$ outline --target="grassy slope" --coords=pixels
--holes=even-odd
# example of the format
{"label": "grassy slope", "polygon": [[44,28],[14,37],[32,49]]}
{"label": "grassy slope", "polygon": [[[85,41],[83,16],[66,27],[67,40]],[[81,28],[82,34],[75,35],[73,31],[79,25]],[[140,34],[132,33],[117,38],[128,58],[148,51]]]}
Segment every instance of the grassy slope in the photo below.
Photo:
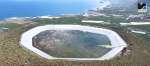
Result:
{"label": "grassy slope", "polygon": [[[25,50],[21,47],[20,48],[19,42],[21,33],[22,33],[27,30],[22,27],[17,27],[19,28],[15,28],[12,30],[7,31],[9,32],[1,32],[0,35],[0,66],[101,66],[99,65],[104,66],[122,66],[120,65],[125,66],[127,63],[127,66],[129,66],[133,65],[133,66],[137,65],[137,64],[142,66],[146,65],[150,65],[149,60],[150,62],[150,44],[144,44],[144,41],[142,39],[138,38],[133,34],[131,33],[127,33],[116,29],[121,36],[126,40],[132,50],[132,51],[131,55],[118,57],[108,61],[76,61],[72,61],[52,60],[47,60],[40,57],[35,54],[29,52]],[[28,26],[28,29],[32,27],[33,26]]]}

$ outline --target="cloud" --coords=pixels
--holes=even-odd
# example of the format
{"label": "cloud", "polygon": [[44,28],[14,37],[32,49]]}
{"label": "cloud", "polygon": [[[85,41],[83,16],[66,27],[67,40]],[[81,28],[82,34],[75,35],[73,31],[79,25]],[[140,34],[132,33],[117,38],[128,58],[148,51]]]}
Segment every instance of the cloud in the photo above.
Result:
{"label": "cloud", "polygon": [[112,7],[119,7],[126,8],[131,7],[135,7],[138,0],[99,0],[99,9],[103,9],[111,6]]}
{"label": "cloud", "polygon": [[99,9],[101,9],[101,10],[111,5],[111,1],[109,0],[103,0],[99,1]]}

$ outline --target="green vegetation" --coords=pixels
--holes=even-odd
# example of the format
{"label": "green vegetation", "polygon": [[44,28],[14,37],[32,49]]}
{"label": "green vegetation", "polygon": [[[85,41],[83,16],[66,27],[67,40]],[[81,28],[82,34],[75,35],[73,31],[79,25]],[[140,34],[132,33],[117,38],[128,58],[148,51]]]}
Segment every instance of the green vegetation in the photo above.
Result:
{"label": "green vegetation", "polygon": [[33,19],[34,22],[37,22],[41,24],[75,24],[80,23],[83,17],[79,16],[80,17],[65,17],[52,19]]}
{"label": "green vegetation", "polygon": [[0,23],[0,27],[9,28],[10,29],[14,29],[18,27],[21,27],[22,25],[14,23],[2,23],[1,25]]}
{"label": "green vegetation", "polygon": [[138,26],[135,25],[133,26],[127,26],[133,28],[133,29],[137,29],[142,30],[148,32],[150,32],[150,25],[136,25]]}
{"label": "green vegetation", "polygon": [[[79,16],[76,17],[65,17],[53,19],[34,19],[31,21],[38,23],[39,25],[52,24],[70,24],[79,25],[77,24],[91,26],[100,27],[104,27],[108,28],[111,27],[109,28],[115,27],[113,28],[120,26],[119,23],[115,22],[114,25],[112,21],[112,24],[102,24],[90,23],[86,23],[80,22],[85,19],[85,20],[88,19],[95,18],[93,17],[90,18]],[[98,18],[92,19],[93,20],[97,20],[101,17],[96,17]]]}
{"label": "green vegetation", "polygon": [[109,16],[107,16],[109,17],[105,16],[92,16],[94,17],[89,17],[84,19],[93,20],[98,20],[108,22],[117,24],[115,23],[126,22],[128,21],[124,19],[126,18],[117,17]]}
{"label": "green vegetation", "polygon": [[150,25],[138,25],[136,26],[127,26],[127,27],[137,30],[146,32],[148,34],[142,35],[144,34],[135,34],[136,36],[142,39],[146,42],[149,43],[150,41]]}
{"label": "green vegetation", "polygon": [[145,43],[150,43],[150,36],[141,34],[135,34],[136,36],[144,40]]}

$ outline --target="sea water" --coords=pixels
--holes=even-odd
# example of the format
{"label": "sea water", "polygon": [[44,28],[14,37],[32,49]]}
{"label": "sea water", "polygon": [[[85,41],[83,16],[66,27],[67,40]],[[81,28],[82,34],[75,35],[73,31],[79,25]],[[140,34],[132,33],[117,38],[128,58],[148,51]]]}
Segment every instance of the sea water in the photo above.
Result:
{"label": "sea water", "polygon": [[96,8],[98,6],[98,2],[95,0],[1,0],[0,3],[0,19],[4,19],[12,17],[28,17],[43,16],[48,16],[46,15],[53,16],[59,16],[63,14],[77,14],[82,13],[90,9]]}

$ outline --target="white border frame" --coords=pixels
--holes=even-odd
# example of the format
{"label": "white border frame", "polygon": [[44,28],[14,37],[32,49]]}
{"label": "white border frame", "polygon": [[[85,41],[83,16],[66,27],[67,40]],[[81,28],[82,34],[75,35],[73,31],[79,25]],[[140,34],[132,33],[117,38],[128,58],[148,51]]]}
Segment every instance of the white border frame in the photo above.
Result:
{"label": "white border frame", "polygon": [[[127,47],[127,45],[125,41],[115,32],[111,30],[100,28],[92,27],[88,26],[74,25],[44,25],[46,26],[42,26],[36,27],[25,32],[21,35],[21,42],[20,40],[21,46],[22,46],[28,49],[44,58],[54,60],[58,59],[63,60],[108,60],[113,58],[119,53],[126,47]],[[98,58],[59,58],[51,56],[48,54],[38,49],[32,45],[32,38],[41,32],[45,31],[48,30],[77,30],[89,32],[93,33],[102,34],[106,35],[110,40],[113,48],[111,49],[113,50],[111,50],[103,56]]]}

